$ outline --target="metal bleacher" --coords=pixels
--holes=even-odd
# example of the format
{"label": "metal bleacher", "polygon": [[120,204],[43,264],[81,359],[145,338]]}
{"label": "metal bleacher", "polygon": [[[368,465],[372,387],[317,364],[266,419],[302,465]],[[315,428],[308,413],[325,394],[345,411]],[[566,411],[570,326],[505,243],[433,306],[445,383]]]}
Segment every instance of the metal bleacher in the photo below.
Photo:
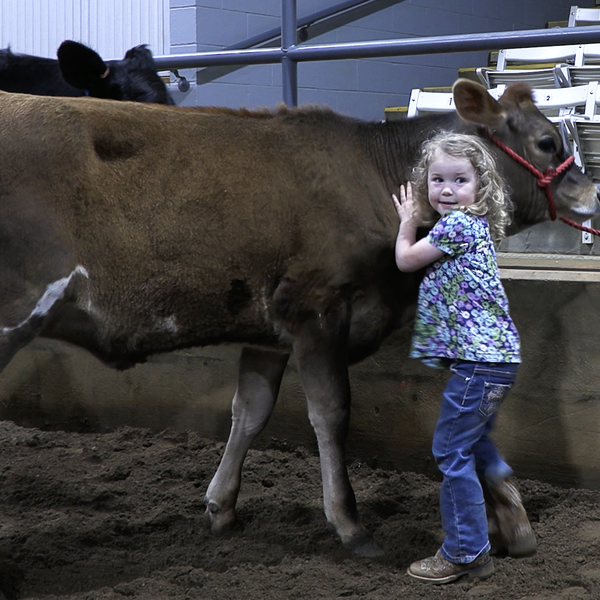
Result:
{"label": "metal bleacher", "polygon": [[[507,85],[515,81],[527,81],[532,87],[543,88],[566,87],[586,83],[600,72],[600,44],[581,44],[574,45],[505,49],[499,50],[496,68],[482,67],[476,69],[477,76],[482,83],[491,89],[502,83]],[[600,9],[593,9],[600,13]]]}

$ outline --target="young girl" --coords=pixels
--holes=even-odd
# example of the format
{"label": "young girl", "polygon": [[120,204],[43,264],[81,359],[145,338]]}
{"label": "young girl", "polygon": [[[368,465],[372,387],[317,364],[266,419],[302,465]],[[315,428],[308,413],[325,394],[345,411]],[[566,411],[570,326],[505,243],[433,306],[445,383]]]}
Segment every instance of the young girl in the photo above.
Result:
{"label": "young girl", "polygon": [[[414,562],[408,569],[409,576],[431,583],[447,583],[463,576],[485,578],[494,572],[484,497],[484,488],[493,508],[492,520],[502,546],[513,556],[528,556],[536,552],[536,541],[518,492],[509,478],[513,471],[497,452],[489,436],[499,407],[514,383],[520,356],[519,336],[509,314],[507,297],[500,280],[493,241],[502,239],[509,220],[508,199],[492,155],[476,137],[443,132],[426,143],[412,183],[400,188],[400,200],[392,196],[401,222],[395,247],[397,267],[403,271],[414,271],[431,264],[420,286],[417,314],[410,357],[420,357],[429,366],[448,366],[452,374],[443,393],[440,415],[433,438],[433,454],[443,477],[440,495],[440,506],[445,539],[435,556]],[[416,241],[416,226],[433,222],[438,219],[426,238]]]}

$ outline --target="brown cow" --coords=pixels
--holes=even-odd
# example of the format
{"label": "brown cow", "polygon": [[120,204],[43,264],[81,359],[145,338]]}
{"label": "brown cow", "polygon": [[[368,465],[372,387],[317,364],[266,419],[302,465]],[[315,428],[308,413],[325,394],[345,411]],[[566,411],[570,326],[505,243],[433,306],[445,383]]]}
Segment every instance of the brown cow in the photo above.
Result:
{"label": "brown cow", "polygon": [[[359,554],[374,555],[381,550],[360,522],[345,463],[344,447],[350,412],[348,364],[374,353],[391,330],[410,319],[420,275],[400,273],[393,262],[398,220],[390,196],[406,181],[423,140],[435,130],[451,128],[480,135],[484,127],[542,171],[560,164],[567,154],[554,126],[534,107],[529,89],[516,84],[497,102],[480,85],[461,79],[454,87],[458,115],[429,116],[395,123],[366,123],[313,107],[257,113],[227,110],[199,110],[144,104],[0,94],[0,368],[37,335],[73,342],[116,368],[128,368],[153,353],[195,346],[228,343],[244,344],[233,408],[233,423],[225,454],[206,494],[207,520],[215,533],[235,522],[235,508],[246,451],[271,415],[289,354],[295,355],[321,457],[325,515],[343,542]],[[546,196],[528,171],[491,145],[514,194],[514,231],[548,218]],[[559,215],[585,218],[600,209],[595,186],[573,165],[550,183]]]}

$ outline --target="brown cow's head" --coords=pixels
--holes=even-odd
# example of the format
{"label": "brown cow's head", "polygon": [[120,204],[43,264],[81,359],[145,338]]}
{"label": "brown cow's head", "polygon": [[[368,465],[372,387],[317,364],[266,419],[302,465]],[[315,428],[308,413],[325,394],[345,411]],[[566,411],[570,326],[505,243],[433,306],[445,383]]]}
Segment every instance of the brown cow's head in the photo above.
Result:
{"label": "brown cow's head", "polygon": [[[454,85],[453,91],[457,112],[464,120],[484,127],[497,139],[513,150],[542,173],[560,166],[571,153],[564,145],[556,126],[543,115],[534,104],[531,89],[527,84],[519,83],[510,86],[498,102],[480,84],[460,78]],[[498,148],[494,148],[498,163],[509,186],[514,207],[514,217],[510,232],[514,233],[528,226],[550,218],[548,199],[534,175]],[[600,204],[596,187],[574,164],[553,179],[550,186],[558,216],[573,218],[578,221],[600,212]]]}

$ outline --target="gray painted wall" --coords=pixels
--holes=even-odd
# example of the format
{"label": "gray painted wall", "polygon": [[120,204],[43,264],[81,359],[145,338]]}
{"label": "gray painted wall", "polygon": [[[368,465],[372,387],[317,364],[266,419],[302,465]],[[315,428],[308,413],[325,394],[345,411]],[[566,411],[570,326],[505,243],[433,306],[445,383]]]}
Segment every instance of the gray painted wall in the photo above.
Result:
{"label": "gray painted wall", "polygon": [[[298,68],[299,102],[325,104],[345,114],[369,120],[383,120],[385,107],[407,105],[411,88],[450,85],[456,80],[458,67],[487,65],[487,52],[477,52],[374,59],[326,61],[300,64]],[[567,20],[572,0],[505,0],[501,2],[489,0],[381,0],[378,5],[386,8],[310,38],[307,43],[330,43],[544,28],[547,22]],[[186,53],[221,49],[280,25],[281,0],[171,0],[171,53]],[[234,68],[211,68],[198,71],[198,80],[185,95],[177,92],[177,103],[185,105],[219,105],[233,107],[273,106],[282,101],[281,65],[258,65]],[[296,0],[299,18],[338,4],[341,0]],[[196,82],[196,70],[182,71],[192,82]],[[587,0],[579,6],[593,6],[591,0]]]}

